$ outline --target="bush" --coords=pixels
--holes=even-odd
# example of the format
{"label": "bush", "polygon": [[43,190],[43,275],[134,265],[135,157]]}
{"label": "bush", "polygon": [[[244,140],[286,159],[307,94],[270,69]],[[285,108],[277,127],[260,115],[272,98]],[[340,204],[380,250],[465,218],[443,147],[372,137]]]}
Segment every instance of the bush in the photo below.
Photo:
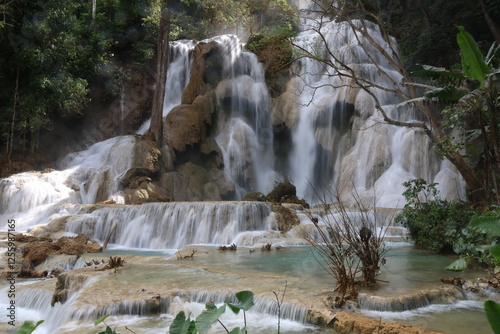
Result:
{"label": "bush", "polygon": [[284,68],[285,70],[293,61],[293,50],[289,39],[289,35],[283,34],[270,36],[259,33],[250,35],[246,47],[247,50],[256,54],[260,62],[264,63],[265,67],[265,71],[266,83],[270,90],[271,96],[276,96],[280,94],[283,86],[280,74]]}
{"label": "bush", "polygon": [[465,203],[457,201],[448,202],[440,199],[436,188],[436,184],[428,184],[423,178],[410,181],[403,183],[407,189],[403,194],[408,201],[403,210],[394,220],[408,228],[410,238],[414,241],[415,245],[419,247],[441,253],[448,253],[467,254],[475,251],[475,245],[484,239],[483,235],[477,232],[467,229],[470,219],[476,215],[475,211],[469,209]]}

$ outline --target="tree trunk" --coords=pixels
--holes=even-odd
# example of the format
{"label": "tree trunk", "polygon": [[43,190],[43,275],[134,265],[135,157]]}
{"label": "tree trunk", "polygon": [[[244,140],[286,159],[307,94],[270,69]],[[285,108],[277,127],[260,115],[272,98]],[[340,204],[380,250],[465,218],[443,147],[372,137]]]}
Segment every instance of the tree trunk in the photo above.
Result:
{"label": "tree trunk", "polygon": [[94,20],[96,16],[96,4],[97,0],[92,0],[92,19]]}
{"label": "tree trunk", "polygon": [[156,86],[153,103],[151,122],[149,130],[157,144],[161,147],[163,135],[163,109],[167,71],[167,67],[169,55],[169,41],[170,19],[170,11],[166,8],[162,11],[162,15],[160,23],[160,27],[157,44],[156,65]]}
{"label": "tree trunk", "polygon": [[8,143],[7,146],[7,161],[10,165],[11,159],[10,161],[12,150],[13,150],[14,134],[15,123],[16,115],[17,104],[19,99],[19,67],[17,68],[16,79],[14,96],[13,111],[11,126]]}
{"label": "tree trunk", "polygon": [[500,28],[497,23],[493,20],[489,14],[487,6],[484,0],[479,0],[483,14],[483,15],[488,26],[494,38],[497,43],[500,43]]}

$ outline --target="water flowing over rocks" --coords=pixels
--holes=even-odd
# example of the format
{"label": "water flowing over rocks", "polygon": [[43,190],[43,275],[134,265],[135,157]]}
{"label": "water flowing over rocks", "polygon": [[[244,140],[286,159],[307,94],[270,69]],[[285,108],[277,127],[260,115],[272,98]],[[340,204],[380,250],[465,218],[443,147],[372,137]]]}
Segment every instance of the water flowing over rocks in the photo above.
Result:
{"label": "water flowing over rocks", "polygon": [[365,294],[359,294],[358,299],[359,307],[362,309],[380,311],[402,312],[416,309],[435,304],[451,304],[460,300],[468,299],[467,297],[462,289],[454,287],[442,287],[440,288],[420,291],[412,294],[405,294],[392,297],[368,296]]}

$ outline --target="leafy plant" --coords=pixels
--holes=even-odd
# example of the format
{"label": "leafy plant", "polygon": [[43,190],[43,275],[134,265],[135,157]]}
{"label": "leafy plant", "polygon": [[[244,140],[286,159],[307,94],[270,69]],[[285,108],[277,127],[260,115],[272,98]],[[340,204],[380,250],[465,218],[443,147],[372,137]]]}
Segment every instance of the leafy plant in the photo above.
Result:
{"label": "leafy plant", "polygon": [[409,236],[417,246],[440,253],[449,253],[453,252],[461,254],[469,254],[475,247],[474,245],[482,240],[482,234],[471,230],[465,230],[471,218],[475,215],[475,212],[467,207],[465,203],[457,201],[448,202],[440,199],[438,190],[435,183],[427,184],[426,180],[420,179],[408,181],[403,184],[407,189],[403,194],[407,201],[401,213],[395,218],[395,222],[399,223],[408,228]]}
{"label": "leafy plant", "polygon": [[104,325],[106,325],[105,331],[100,332],[97,334],[117,334],[116,330],[109,327],[105,322],[105,318],[106,320],[109,316],[110,315],[106,315],[98,319],[94,322],[94,325],[99,325],[100,323],[104,323]]}
{"label": "leafy plant", "polygon": [[[496,208],[496,212],[490,211],[479,217],[473,222],[470,223],[474,225],[474,228],[479,228],[483,229],[488,230],[496,236],[500,236],[500,212],[499,208]],[[495,334],[500,334],[500,304],[490,300],[484,302],[484,306],[488,321]],[[498,261],[500,261],[500,244],[492,245],[488,249],[493,257]]]}
{"label": "leafy plant", "polygon": [[473,245],[473,249],[475,249],[476,253],[473,252],[461,254],[463,256],[449,265],[446,269],[453,271],[459,271],[463,270],[467,267],[468,263],[474,260],[487,265],[488,267],[493,268],[495,273],[500,272],[500,245],[498,242],[500,239],[500,210],[497,206],[496,210],[489,211],[480,216],[472,218],[467,228],[467,230],[479,233],[485,237],[479,242]]}
{"label": "leafy plant", "polygon": [[21,327],[14,333],[16,334],[30,334],[34,332],[36,328],[44,322],[44,320],[41,320],[36,323],[35,323],[32,321],[25,321]]}

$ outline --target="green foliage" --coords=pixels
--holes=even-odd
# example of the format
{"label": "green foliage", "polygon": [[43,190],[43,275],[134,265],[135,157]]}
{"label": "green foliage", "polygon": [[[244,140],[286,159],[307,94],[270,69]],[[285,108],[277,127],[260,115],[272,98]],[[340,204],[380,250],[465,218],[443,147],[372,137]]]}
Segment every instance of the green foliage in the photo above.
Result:
{"label": "green foliage", "polygon": [[459,32],[457,35],[457,42],[461,50],[461,62],[463,71],[465,75],[473,78],[481,82],[485,81],[485,76],[491,71],[484,61],[484,57],[481,53],[475,41],[471,35],[467,32],[463,26],[458,26]]}
{"label": "green foliage", "polygon": [[236,314],[238,314],[240,310],[248,311],[250,308],[254,306],[254,302],[253,297],[254,296],[253,292],[249,291],[241,291],[237,293],[236,294],[236,298],[242,303],[237,305],[236,305],[229,303],[228,304],[229,308]]}
{"label": "green foliage", "polygon": [[266,83],[273,97],[280,94],[280,88],[284,86],[279,82],[281,70],[287,68],[292,62],[294,58],[292,46],[289,39],[289,35],[284,34],[280,35],[268,35],[259,33],[250,35],[246,47],[247,50],[256,54],[258,58],[265,66],[265,73]]}
{"label": "green foliage", "polygon": [[410,238],[414,241],[417,246],[437,252],[444,253],[448,253],[453,252],[461,254],[467,254],[471,252],[475,252],[475,244],[483,239],[481,234],[473,231],[468,231],[465,229],[471,218],[474,216],[475,212],[471,210],[463,203],[455,201],[449,202],[440,199],[436,188],[436,184],[428,184],[423,178],[410,181],[403,183],[407,189],[403,194],[408,201],[402,212],[394,220],[408,228]]}
{"label": "green foliage", "polygon": [[169,332],[171,334],[187,334],[196,333],[196,328],[195,321],[188,318],[186,318],[184,311],[180,311],[176,316],[170,327]]}
{"label": "green foliage", "polygon": [[500,334],[500,304],[495,303],[494,301],[488,300],[484,302],[484,306],[487,318],[489,323],[495,334]]}
{"label": "green foliage", "polygon": [[21,327],[14,333],[16,334],[29,334],[33,333],[38,326],[44,322],[44,320],[41,320],[36,323],[36,324],[32,321],[25,321]]}
{"label": "green foliage", "polygon": [[94,323],[95,326],[101,324],[99,323],[103,323],[106,327],[104,331],[97,333],[100,334],[117,334],[116,330],[109,327],[105,322],[105,318],[106,320],[109,316],[110,315],[106,315],[96,320]]}
{"label": "green foliage", "polygon": [[106,97],[115,97],[122,78],[118,73],[121,65],[129,62],[143,65],[153,58],[156,40],[157,22],[153,19],[160,8],[159,0],[145,0],[137,2],[106,0],[98,2],[96,16],[92,16],[91,1],[81,0],[58,0],[36,1],[21,0],[10,2],[3,16],[4,25],[0,30],[0,72],[2,76],[0,83],[0,129],[3,134],[9,133],[14,115],[14,136],[25,138],[27,133],[33,142],[40,130],[50,130],[56,122],[72,123],[85,112],[88,104],[90,87],[99,87]]}

